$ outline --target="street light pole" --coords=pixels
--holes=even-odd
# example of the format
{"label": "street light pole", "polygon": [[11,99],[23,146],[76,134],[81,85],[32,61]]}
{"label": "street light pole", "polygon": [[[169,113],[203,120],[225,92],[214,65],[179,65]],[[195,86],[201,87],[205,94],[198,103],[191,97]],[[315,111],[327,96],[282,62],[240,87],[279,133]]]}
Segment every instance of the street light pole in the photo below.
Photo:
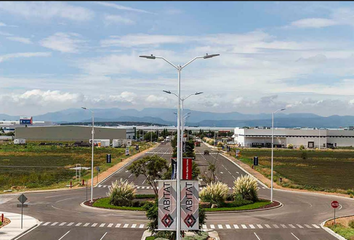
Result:
{"label": "street light pole", "polygon": [[271,202],[273,202],[273,153],[274,137],[274,114],[279,111],[284,111],[285,109],[284,107],[283,109],[279,109],[272,113],[272,138],[271,155]]}
{"label": "street light pole", "polygon": [[88,110],[92,113],[92,132],[91,130],[92,137],[91,142],[92,140],[92,151],[91,168],[91,195],[90,202],[93,202],[93,173],[94,169],[93,165],[94,159],[94,112],[91,110],[85,107],[81,107],[83,108],[81,109]]}
{"label": "street light pole", "polygon": [[180,183],[181,177],[181,162],[182,164],[181,155],[181,119],[181,73],[182,69],[197,59],[204,58],[202,59],[207,59],[221,55],[219,54],[213,54],[209,55],[207,54],[204,56],[199,56],[194,58],[182,66],[180,65],[175,65],[166,59],[162,57],[155,56],[151,54],[150,56],[140,56],[140,57],[148,59],[162,59],[176,69],[178,73],[178,98],[177,125],[177,172],[176,176],[177,190],[177,219],[176,240],[181,240],[181,187]]}

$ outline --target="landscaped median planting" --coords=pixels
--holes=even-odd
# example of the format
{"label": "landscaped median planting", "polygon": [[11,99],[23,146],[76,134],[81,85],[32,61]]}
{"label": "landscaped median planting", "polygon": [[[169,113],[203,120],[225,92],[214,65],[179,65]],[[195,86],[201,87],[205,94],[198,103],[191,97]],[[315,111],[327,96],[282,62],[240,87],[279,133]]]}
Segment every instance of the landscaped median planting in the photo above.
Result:
{"label": "landscaped median planting", "polygon": [[9,219],[5,217],[3,221],[0,219],[0,228],[1,228],[7,225],[11,222],[10,219]]}
{"label": "landscaped median planting", "polygon": [[350,216],[352,217],[348,217],[336,218],[336,222],[335,225],[333,220],[331,220],[327,221],[324,226],[329,228],[336,233],[348,240],[354,240],[354,216]]}

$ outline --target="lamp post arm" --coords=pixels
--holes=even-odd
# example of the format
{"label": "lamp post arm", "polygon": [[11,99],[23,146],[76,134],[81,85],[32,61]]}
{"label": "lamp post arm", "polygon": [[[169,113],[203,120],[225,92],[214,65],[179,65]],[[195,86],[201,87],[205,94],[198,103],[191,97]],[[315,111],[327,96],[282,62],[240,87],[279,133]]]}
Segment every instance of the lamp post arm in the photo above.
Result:
{"label": "lamp post arm", "polygon": [[191,60],[182,66],[181,69],[185,68],[185,67],[197,59],[204,58],[200,56],[199,56],[197,57],[196,57]]}
{"label": "lamp post arm", "polygon": [[176,69],[178,70],[178,67],[163,57],[157,56],[156,57],[156,58],[164,60],[166,62],[172,66]]}

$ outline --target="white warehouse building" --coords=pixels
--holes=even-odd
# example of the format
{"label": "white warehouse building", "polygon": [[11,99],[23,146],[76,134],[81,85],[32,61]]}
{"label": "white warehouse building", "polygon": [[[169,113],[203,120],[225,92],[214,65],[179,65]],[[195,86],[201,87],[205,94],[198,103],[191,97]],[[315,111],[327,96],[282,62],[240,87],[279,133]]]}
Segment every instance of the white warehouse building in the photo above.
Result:
{"label": "white warehouse building", "polygon": [[[308,128],[310,129],[302,128],[291,129],[281,128],[274,128],[274,147],[286,147],[291,143],[295,148],[299,148],[302,144],[306,148],[320,148],[343,147],[354,146],[354,130],[334,129],[318,129]],[[234,131],[234,142],[240,146],[245,147],[271,147],[272,137],[272,128],[263,129],[257,128],[246,129],[237,127]]]}

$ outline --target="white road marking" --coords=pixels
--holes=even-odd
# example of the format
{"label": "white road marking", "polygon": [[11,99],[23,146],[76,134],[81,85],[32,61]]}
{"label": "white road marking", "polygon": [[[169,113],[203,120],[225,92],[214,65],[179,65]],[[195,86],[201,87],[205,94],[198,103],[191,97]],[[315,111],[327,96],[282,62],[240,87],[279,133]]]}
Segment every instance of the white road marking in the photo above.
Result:
{"label": "white road marking", "polygon": [[136,228],[137,224],[132,224],[131,228]]}
{"label": "white road marking", "polygon": [[231,226],[228,224],[226,224],[226,228],[229,229],[231,229]]}
{"label": "white road marking", "polygon": [[90,226],[93,227],[97,226],[98,223],[94,223]]}
{"label": "white road marking", "polygon": [[69,226],[70,226],[74,224],[74,222],[70,222],[70,223],[66,225]]}
{"label": "white road marking", "polygon": [[292,228],[296,228],[294,225],[290,224],[287,224]]}
{"label": "white road marking", "polygon": [[61,226],[62,226],[66,224],[68,222],[62,222],[62,223],[58,225]]}
{"label": "white road marking", "polygon": [[261,224],[257,224],[258,228],[263,229],[263,226]]}
{"label": "white road marking", "polygon": [[300,228],[304,228],[304,227],[298,224],[295,224]]}
{"label": "white road marking", "polygon": [[145,189],[145,186],[143,186],[142,189]]}
{"label": "white road marking", "polygon": [[256,239],[261,240],[255,232],[254,233],[254,235],[258,238]]}
{"label": "white road marking", "polygon": [[140,224],[139,228],[144,228],[144,224]]}
{"label": "white road marking", "polygon": [[45,226],[51,223],[49,222],[47,222],[42,225]]}
{"label": "white road marking", "polygon": [[115,227],[118,228],[122,225],[118,223]]}
{"label": "white road marking", "polygon": [[98,185],[98,188],[101,188],[102,186],[103,185]]}
{"label": "white road marking", "polygon": [[304,224],[304,226],[306,226],[308,228],[313,228],[307,224]]}
{"label": "white road marking", "polygon": [[220,224],[218,224],[218,228],[221,229],[223,229],[223,226]]}
{"label": "white road marking", "polygon": [[86,227],[91,223],[86,223],[82,226]]}
{"label": "white road marking", "polygon": [[131,174],[127,177],[129,178],[134,174]]}
{"label": "white road marking", "polygon": [[108,232],[107,232],[99,239],[101,240],[105,237]]}
{"label": "white road marking", "polygon": [[271,228],[270,225],[266,224],[264,224],[267,228]]}
{"label": "white road marking", "polygon": [[314,226],[316,228],[320,228],[318,225],[314,224],[311,225]]}
{"label": "white road marking", "polygon": [[275,224],[272,225],[276,228],[279,228],[279,226]]}
{"label": "white road marking", "polygon": [[113,226],[113,223],[109,223],[111,224],[108,224],[107,228],[108,226],[109,228]]}
{"label": "white road marking", "polygon": [[239,229],[238,225],[236,224],[233,225],[235,229]]}
{"label": "white road marking", "polygon": [[255,229],[254,225],[250,224],[249,225],[251,229]]}
{"label": "white road marking", "polygon": [[78,223],[74,226],[79,226],[83,223]]}
{"label": "white road marking", "polygon": [[202,226],[203,229],[207,229],[207,227],[204,223]]}
{"label": "white road marking", "polygon": [[61,238],[57,239],[59,240],[63,239],[70,231],[70,229],[68,232],[64,234]]}
{"label": "white road marking", "polygon": [[247,229],[247,226],[243,224],[241,224],[242,228]]}
{"label": "white road marking", "polygon": [[215,227],[212,223],[210,226],[211,229],[215,229]]}
{"label": "white road marking", "polygon": [[287,228],[288,227],[284,224],[280,224],[283,228]]}
{"label": "white road marking", "polygon": [[301,240],[297,237],[292,233],[291,234],[298,240]]}
{"label": "white road marking", "polygon": [[128,228],[129,224],[126,224],[122,227],[124,228]]}
{"label": "white road marking", "polygon": [[55,222],[50,225],[52,226],[54,226],[59,223],[57,222]]}
{"label": "white road marking", "polygon": [[104,227],[105,225],[105,223],[103,223],[98,227]]}

